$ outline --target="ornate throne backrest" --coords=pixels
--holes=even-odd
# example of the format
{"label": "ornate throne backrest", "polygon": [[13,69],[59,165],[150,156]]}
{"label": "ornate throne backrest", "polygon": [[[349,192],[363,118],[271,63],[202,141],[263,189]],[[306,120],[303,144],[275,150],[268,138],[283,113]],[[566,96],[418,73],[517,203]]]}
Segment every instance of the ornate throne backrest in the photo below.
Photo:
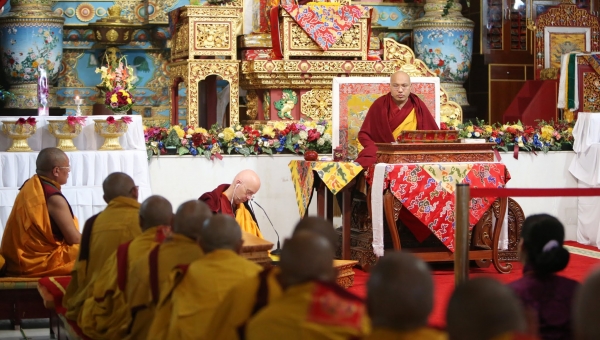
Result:
{"label": "ornate throne backrest", "polygon": [[[390,80],[389,75],[385,77],[346,77],[334,78],[332,96],[333,100],[332,111],[332,141],[333,147],[341,146],[346,150],[349,157],[355,159],[362,148],[359,143],[357,136],[369,107],[379,97],[389,92]],[[384,38],[384,61],[395,63],[395,71],[403,71],[411,75],[412,92],[418,95],[426,104],[438,124],[442,121],[446,121],[447,117],[454,116],[457,122],[462,122],[462,109],[459,104],[448,100],[447,94],[440,86],[440,79],[435,73],[428,69],[424,62],[416,58],[413,51],[407,46],[397,43],[394,39]]]}
{"label": "ornate throne backrest", "polygon": [[573,51],[588,52],[595,52],[600,51],[599,38],[600,32],[598,18],[590,14],[588,10],[579,8],[568,0],[563,0],[562,4],[550,9],[545,13],[537,17],[535,23],[535,38],[534,42],[535,50],[535,79],[556,79],[561,61],[560,59],[562,55]]}

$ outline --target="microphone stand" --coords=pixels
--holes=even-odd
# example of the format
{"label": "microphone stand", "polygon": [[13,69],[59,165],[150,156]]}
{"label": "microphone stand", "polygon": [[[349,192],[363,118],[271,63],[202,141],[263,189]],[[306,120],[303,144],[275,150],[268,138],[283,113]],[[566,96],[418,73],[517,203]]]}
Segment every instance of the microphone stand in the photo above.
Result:
{"label": "microphone stand", "polygon": [[253,199],[249,201],[251,202],[250,207],[251,209],[254,214],[254,210],[251,203],[255,203],[263,212],[267,218],[272,228],[276,234],[277,238],[277,245],[276,243],[277,248],[276,249],[271,251],[270,253],[277,256],[280,255],[281,251],[280,244],[280,240],[279,235],[268,215],[265,210],[265,209]]}

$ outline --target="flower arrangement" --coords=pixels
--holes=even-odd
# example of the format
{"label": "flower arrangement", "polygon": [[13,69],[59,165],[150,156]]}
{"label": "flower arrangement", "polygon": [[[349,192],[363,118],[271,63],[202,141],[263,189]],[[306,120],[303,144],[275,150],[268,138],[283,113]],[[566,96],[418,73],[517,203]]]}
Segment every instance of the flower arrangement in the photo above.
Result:
{"label": "flower arrangement", "polygon": [[[121,121],[126,124],[130,124],[132,122],[132,118],[127,116],[124,116],[120,118],[120,122]],[[109,124],[115,124],[117,120],[112,116],[108,116],[110,117],[107,117],[106,122]]]}
{"label": "flower arrangement", "polygon": [[126,112],[132,107],[135,101],[130,92],[135,88],[133,84],[137,79],[133,73],[133,68],[127,65],[125,56],[123,56],[115,62],[111,62],[107,60],[107,65],[96,69],[94,73],[100,73],[102,82],[97,86],[104,92],[105,100],[105,106],[115,112]]}
{"label": "flower arrangement", "polygon": [[67,119],[67,124],[72,127],[78,125],[83,127],[84,126],[86,121],[86,117],[68,116]]}
{"label": "flower arrangement", "polygon": [[170,128],[152,127],[145,128],[144,133],[149,157],[154,154],[166,154],[166,147],[175,147],[179,155],[190,154],[194,156],[202,155],[209,159],[221,158],[223,153],[231,154],[233,153],[245,155],[274,154],[286,151],[301,154],[308,150],[314,150],[321,153],[331,153],[331,126],[325,121],[316,122],[311,121],[297,123],[277,122],[273,125],[255,126],[247,126],[237,125],[225,128],[215,125],[208,130],[189,126],[174,126]]}
{"label": "flower arrangement", "polygon": [[459,125],[459,138],[482,138],[490,142],[496,143],[495,148],[504,151],[509,151],[509,148],[519,148],[525,151],[533,151],[537,150],[542,152],[555,151],[566,149],[572,146],[573,140],[572,134],[574,122],[568,122],[564,121],[552,122],[539,121],[537,126],[523,125],[520,121],[513,124],[499,124],[489,125],[479,119],[474,122],[470,121]]}
{"label": "flower arrangement", "polygon": [[17,125],[23,125],[28,124],[32,126],[36,126],[36,122],[37,122],[35,118],[34,117],[30,117],[26,119],[21,117],[16,122]]}

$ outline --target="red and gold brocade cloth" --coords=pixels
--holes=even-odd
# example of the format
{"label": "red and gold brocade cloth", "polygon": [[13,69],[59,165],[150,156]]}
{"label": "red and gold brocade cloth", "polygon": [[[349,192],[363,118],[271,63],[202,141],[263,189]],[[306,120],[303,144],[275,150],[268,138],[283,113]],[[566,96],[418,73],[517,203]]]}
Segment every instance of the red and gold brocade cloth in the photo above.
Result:
{"label": "red and gold brocade cloth", "polygon": [[321,5],[317,4],[301,5],[288,4],[281,6],[306,33],[323,51],[326,51],[334,45],[342,36],[347,31],[367,13],[371,8],[359,5],[341,5],[337,6],[331,5]]}
{"label": "red and gold brocade cloth", "polygon": [[[387,187],[407,210],[428,228],[450,251],[454,252],[455,248],[454,238],[455,234],[455,197],[454,193],[457,183],[468,184],[473,188],[503,188],[510,178],[510,174],[503,163],[487,162],[479,163],[419,163],[389,165],[391,164],[377,164],[374,168],[385,166],[383,177],[383,184],[376,179],[378,170],[369,171],[368,181],[373,184],[372,197],[375,196],[375,187],[379,186],[383,192]],[[471,228],[478,222],[486,211],[490,208],[496,197],[477,197],[470,200],[469,221]],[[379,208],[373,208],[373,247],[383,245],[383,226],[376,228],[375,224],[381,220],[382,225],[382,217],[374,215],[381,212]],[[373,207],[380,206],[371,201]]]}
{"label": "red and gold brocade cloth", "polygon": [[312,162],[301,160],[294,160],[289,163],[289,166],[296,195],[296,200],[301,218],[305,216],[312,197],[314,182],[314,174],[316,173],[334,196],[338,193],[355,178],[361,173],[363,169],[357,162],[348,162],[314,161]]}

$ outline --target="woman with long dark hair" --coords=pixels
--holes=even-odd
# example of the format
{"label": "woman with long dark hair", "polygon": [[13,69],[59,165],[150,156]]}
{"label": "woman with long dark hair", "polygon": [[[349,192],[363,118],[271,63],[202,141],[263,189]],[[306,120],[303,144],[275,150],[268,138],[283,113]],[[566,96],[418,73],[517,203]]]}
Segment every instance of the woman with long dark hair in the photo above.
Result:
{"label": "woman with long dark hair", "polygon": [[564,239],[564,228],[561,222],[554,217],[546,214],[531,215],[525,220],[522,228],[519,246],[520,257],[524,265],[522,278],[509,284],[520,299],[527,310],[536,314],[540,337],[545,340],[572,339],[572,325],[571,312],[574,295],[579,285],[577,281],[555,274],[564,269],[569,261],[569,252],[563,247]]}

